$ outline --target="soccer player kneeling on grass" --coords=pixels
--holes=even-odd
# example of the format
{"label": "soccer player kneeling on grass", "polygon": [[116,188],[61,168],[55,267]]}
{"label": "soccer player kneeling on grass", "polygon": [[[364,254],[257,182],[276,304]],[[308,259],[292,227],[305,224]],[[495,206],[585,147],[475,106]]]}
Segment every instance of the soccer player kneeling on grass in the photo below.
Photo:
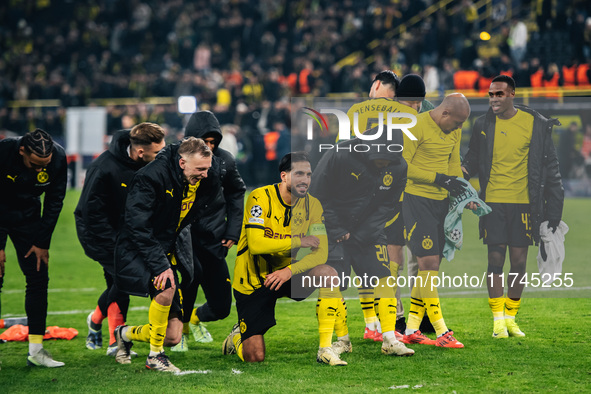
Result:
{"label": "soccer player kneeling on grass", "polygon": [[[493,338],[521,337],[525,336],[516,323],[515,318],[520,307],[529,245],[540,240],[540,224],[547,220],[549,229],[555,232],[561,220],[564,196],[557,157],[551,134],[553,125],[559,124],[556,119],[548,119],[539,113],[525,106],[514,106],[515,82],[511,77],[502,75],[494,78],[489,89],[490,108],[488,113],[477,119],[474,125],[469,150],[463,163],[463,169],[467,176],[479,175],[481,198],[493,209],[490,214],[482,217],[480,223],[480,236],[488,247],[488,267],[487,272],[489,303],[494,319]],[[511,271],[507,279],[508,289],[505,299],[502,277],[508,245]]]}
{"label": "soccer player kneeling on grass", "polygon": [[[313,283],[324,281],[330,286],[332,278],[336,277],[336,271],[325,263],[328,251],[326,233],[323,221],[323,210],[319,201],[307,193],[312,173],[308,155],[303,152],[293,152],[283,157],[279,165],[281,183],[255,189],[249,196],[245,207],[242,231],[238,246],[233,285],[239,321],[224,342],[222,350],[224,354],[237,353],[242,360],[248,362],[262,362],[265,357],[264,333],[275,324],[275,306],[277,299],[286,296],[300,302],[312,293],[314,286],[304,287],[307,278]],[[346,365],[332,349],[331,342],[337,311],[342,299],[339,289],[321,288],[317,308],[320,339],[317,362],[332,365]],[[310,252],[303,257],[300,249],[310,248]]]}
{"label": "soccer player kneeling on grass", "polygon": [[[408,182],[406,186],[402,209],[407,237],[407,243],[413,254],[417,256],[419,270],[417,281],[411,292],[411,303],[406,331],[402,342],[409,344],[417,343],[450,348],[461,348],[465,346],[455,339],[452,331],[448,330],[442,315],[437,288],[433,286],[433,279],[438,273],[445,241],[443,225],[449,208],[448,193],[455,197],[463,192],[465,186],[456,178],[462,175],[460,164],[460,153],[461,127],[470,114],[469,103],[463,95],[456,93],[447,96],[439,106],[432,110],[418,115],[417,125],[410,130],[417,140],[405,139],[403,155],[408,164]],[[437,339],[433,340],[422,334],[419,328],[426,311],[436,331]],[[469,209],[476,208],[470,204]]]}
{"label": "soccer player kneeling on grass", "polygon": [[152,300],[149,310],[149,324],[137,326],[118,326],[115,331],[118,350],[116,356],[117,363],[130,364],[130,356],[131,340],[150,342],[150,352],[146,362],[146,368],[175,373],[179,371],[169,360],[163,350],[163,346],[175,346],[182,338],[182,300],[178,291],[178,270],[183,276],[190,275],[193,262],[190,253],[190,239],[181,243],[178,239],[180,233],[189,235],[188,226],[219,191],[219,177],[207,174],[212,171],[212,152],[201,139],[191,137],[181,142],[168,146],[149,164],[137,172],[132,182],[126,203],[124,224],[115,249],[115,282],[119,289],[132,295],[151,296]]}

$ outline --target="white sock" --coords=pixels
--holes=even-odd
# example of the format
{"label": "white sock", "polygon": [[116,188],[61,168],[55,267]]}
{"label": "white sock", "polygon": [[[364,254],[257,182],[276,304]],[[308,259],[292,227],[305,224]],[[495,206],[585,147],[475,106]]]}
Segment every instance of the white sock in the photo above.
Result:
{"label": "white sock", "polygon": [[406,328],[405,333],[405,335],[409,336],[410,335],[414,334],[414,333],[419,330],[417,330],[409,328]]}
{"label": "white sock", "polygon": [[149,357],[154,357],[163,352],[155,352],[150,350],[149,355]]}
{"label": "white sock", "polygon": [[378,319],[375,323],[375,331],[377,331],[379,333],[383,332],[382,331],[381,325],[379,320]]}
{"label": "white sock", "polygon": [[347,335],[341,337],[337,337],[337,338],[339,341],[350,342],[350,339],[348,334],[345,334]]}
{"label": "white sock", "polygon": [[396,339],[394,331],[387,331],[382,334],[384,340],[390,340],[388,341],[394,340]]}
{"label": "white sock", "polygon": [[121,328],[121,336],[124,341],[128,342],[132,341],[131,340],[127,335],[129,327],[127,326]]}
{"label": "white sock", "polygon": [[37,354],[43,347],[43,344],[33,343],[29,343],[29,354],[33,356]]}

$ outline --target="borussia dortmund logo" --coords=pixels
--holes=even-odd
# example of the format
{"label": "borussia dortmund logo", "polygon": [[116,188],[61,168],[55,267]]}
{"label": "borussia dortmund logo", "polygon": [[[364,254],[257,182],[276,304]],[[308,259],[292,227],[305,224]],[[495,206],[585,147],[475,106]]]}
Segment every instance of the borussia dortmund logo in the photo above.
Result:
{"label": "borussia dortmund logo", "polygon": [[42,183],[46,183],[49,179],[49,176],[47,172],[43,171],[42,171],[38,173],[37,178],[38,182]]}
{"label": "borussia dortmund logo", "polygon": [[246,331],[247,327],[246,323],[242,320],[240,322],[240,332],[243,333]]}
{"label": "borussia dortmund logo", "polygon": [[258,205],[256,205],[252,207],[250,211],[251,216],[257,218],[261,216],[263,211],[262,212],[262,208]]}
{"label": "borussia dortmund logo", "polygon": [[393,180],[393,178],[391,174],[390,173],[386,173],[383,178],[383,184],[386,186],[390,186],[392,184]]}
{"label": "borussia dortmund logo", "polygon": [[294,225],[299,226],[301,226],[303,224],[303,220],[302,215],[303,214],[299,213],[293,218],[294,222]]}
{"label": "borussia dortmund logo", "polygon": [[433,246],[433,241],[429,238],[425,238],[422,242],[422,247],[426,250],[430,250]]}

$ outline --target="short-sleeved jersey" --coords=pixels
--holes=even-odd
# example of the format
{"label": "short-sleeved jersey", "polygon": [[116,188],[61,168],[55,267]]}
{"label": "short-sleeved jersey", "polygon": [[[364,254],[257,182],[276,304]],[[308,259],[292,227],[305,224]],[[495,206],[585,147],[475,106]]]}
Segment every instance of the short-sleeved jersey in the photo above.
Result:
{"label": "short-sleeved jersey", "polygon": [[532,136],[533,124],[534,119],[532,115],[519,109],[512,118],[506,120],[497,118],[495,124],[495,131],[492,162],[490,178],[486,190],[485,202],[504,203],[529,203],[528,182],[528,166],[529,148]]}
{"label": "short-sleeved jersey", "polygon": [[442,200],[448,196],[448,191],[433,183],[437,173],[453,176],[462,176],[460,157],[461,129],[459,128],[446,135],[432,119],[430,111],[417,115],[417,125],[409,130],[417,139],[416,141],[410,140],[405,134],[404,139],[403,155],[408,165],[408,178],[405,193],[411,194],[435,200]]}
{"label": "short-sleeved jersey", "polygon": [[[387,124],[387,113],[408,113],[413,115],[417,115],[417,111],[412,108],[400,103],[393,99],[385,98],[377,98],[375,99],[371,99],[352,105],[347,113],[351,127],[351,138],[355,138],[354,130],[355,124],[354,114],[358,113],[358,119],[357,124],[359,133],[363,133],[365,131],[374,127],[379,126],[379,119],[382,115],[384,131]],[[410,119],[403,119],[396,122],[398,123],[410,123]]]}
{"label": "short-sleeved jersey", "polygon": [[[249,294],[263,285],[266,275],[291,265],[292,274],[302,273],[320,264],[325,263],[328,255],[328,245],[325,227],[323,221],[323,210],[319,200],[309,195],[298,199],[293,206],[286,204],[281,197],[278,184],[266,186],[256,189],[250,193],[245,207],[242,228],[234,271],[233,288],[244,294]],[[320,244],[318,248],[311,251],[298,261],[293,260],[302,245],[300,239],[307,235],[313,235],[319,238]]]}

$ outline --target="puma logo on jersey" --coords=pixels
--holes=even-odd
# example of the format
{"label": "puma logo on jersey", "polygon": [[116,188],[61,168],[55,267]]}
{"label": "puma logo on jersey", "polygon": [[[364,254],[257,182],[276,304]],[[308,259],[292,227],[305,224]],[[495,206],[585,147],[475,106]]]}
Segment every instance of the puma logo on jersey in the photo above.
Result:
{"label": "puma logo on jersey", "polygon": [[166,190],[166,194],[170,194],[172,198],[173,196],[174,198],[173,194],[173,189],[169,190]]}
{"label": "puma logo on jersey", "polygon": [[486,137],[486,133],[484,131],[480,131],[482,132],[480,133]]}
{"label": "puma logo on jersey", "polygon": [[326,308],[330,311],[336,312],[337,310],[337,308],[332,307],[328,307]]}
{"label": "puma logo on jersey", "polygon": [[277,220],[278,225],[279,223],[281,218],[279,218],[276,216],[274,216],[275,220]]}
{"label": "puma logo on jersey", "polygon": [[357,179],[355,180],[358,180],[361,173],[357,174],[356,175],[353,171],[351,174],[352,175]]}
{"label": "puma logo on jersey", "polygon": [[253,195],[253,199],[258,202],[258,197],[254,196]]}
{"label": "puma logo on jersey", "polygon": [[16,182],[16,177],[17,179],[18,175],[13,176],[7,175],[7,178],[13,181],[13,183]]}
{"label": "puma logo on jersey", "polygon": [[127,185],[126,184],[122,182],[121,185],[123,187],[127,187]]}
{"label": "puma logo on jersey", "polygon": [[507,135],[507,133],[505,131],[501,131],[500,133],[505,135],[506,137]]}

